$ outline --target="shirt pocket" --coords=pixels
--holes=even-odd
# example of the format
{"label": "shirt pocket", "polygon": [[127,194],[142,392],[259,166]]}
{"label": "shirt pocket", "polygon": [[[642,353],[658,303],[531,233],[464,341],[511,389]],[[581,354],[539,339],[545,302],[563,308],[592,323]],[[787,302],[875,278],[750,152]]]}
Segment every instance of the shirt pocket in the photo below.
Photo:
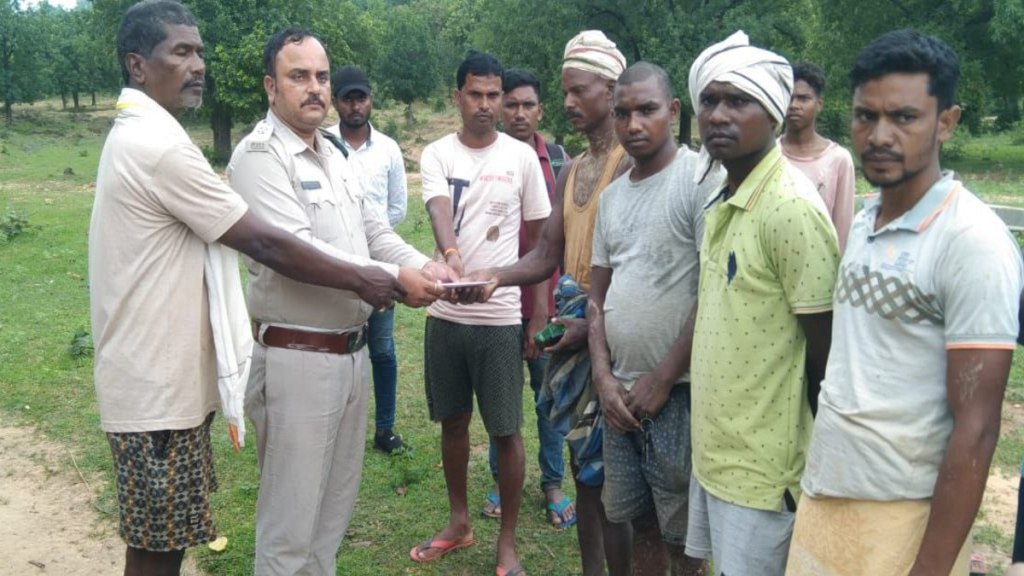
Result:
{"label": "shirt pocket", "polygon": [[316,238],[328,243],[333,242],[341,236],[343,229],[340,207],[337,201],[321,181],[301,181],[296,184],[299,198],[303,200],[307,216],[309,220],[312,235]]}

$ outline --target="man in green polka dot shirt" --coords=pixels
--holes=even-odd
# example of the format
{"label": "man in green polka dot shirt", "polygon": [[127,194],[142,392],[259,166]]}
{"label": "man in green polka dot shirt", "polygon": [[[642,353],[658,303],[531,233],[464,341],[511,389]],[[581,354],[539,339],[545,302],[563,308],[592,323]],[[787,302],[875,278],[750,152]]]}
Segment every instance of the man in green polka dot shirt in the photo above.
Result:
{"label": "man in green polka dot shirt", "polygon": [[700,266],[699,300],[692,356],[692,439],[694,480],[691,484],[687,555],[713,559],[716,573],[783,575],[799,494],[799,484],[811,431],[812,407],[809,398],[816,398],[829,350],[832,296],[839,256],[836,232],[812,183],[784,158],[775,140],[785,115],[793,85],[791,68],[784,57],[749,45],[742,31],[705,51],[691,67],[690,88],[703,145],[701,156],[708,172],[719,162],[727,171],[726,185],[707,203]]}

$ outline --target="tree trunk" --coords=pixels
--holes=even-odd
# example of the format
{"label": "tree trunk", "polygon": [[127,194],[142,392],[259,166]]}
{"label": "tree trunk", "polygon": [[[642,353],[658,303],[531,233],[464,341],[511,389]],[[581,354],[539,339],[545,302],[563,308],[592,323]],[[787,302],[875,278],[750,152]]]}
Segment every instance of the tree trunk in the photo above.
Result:
{"label": "tree trunk", "polygon": [[79,93],[77,89],[72,91],[73,107],[74,112],[77,113],[80,111],[80,104]]}
{"label": "tree trunk", "polygon": [[406,108],[405,113],[405,117],[407,126],[412,127],[415,123],[415,119],[413,113],[413,106],[412,102],[408,102]]}
{"label": "tree trunk", "polygon": [[13,124],[13,117],[12,108],[10,100],[5,100],[4,105],[4,109],[5,125],[9,127]]}
{"label": "tree trunk", "polygon": [[689,146],[692,144],[691,123],[691,114],[684,111],[680,111],[679,118],[679,128],[678,143],[681,145],[685,145]]}
{"label": "tree trunk", "polygon": [[62,106],[62,110],[66,110],[67,108],[67,97],[66,92],[62,90],[60,95],[61,97]]}
{"label": "tree trunk", "polygon": [[214,150],[216,158],[218,162],[227,162],[231,154],[231,132],[233,123],[232,116],[232,111],[230,106],[218,102],[213,105],[210,122],[214,138]]}
{"label": "tree trunk", "polygon": [[96,94],[95,90],[91,90],[91,106],[94,107],[96,106]]}

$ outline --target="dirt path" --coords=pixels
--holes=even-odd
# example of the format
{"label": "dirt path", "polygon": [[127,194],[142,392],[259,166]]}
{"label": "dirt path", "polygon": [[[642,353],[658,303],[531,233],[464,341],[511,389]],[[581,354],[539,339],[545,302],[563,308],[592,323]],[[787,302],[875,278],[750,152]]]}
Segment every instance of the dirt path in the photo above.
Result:
{"label": "dirt path", "polygon": [[[123,571],[124,545],[118,536],[115,524],[101,517],[94,507],[94,494],[78,474],[67,450],[26,428],[14,427],[0,421],[0,552],[0,576],[29,576],[38,575],[87,576],[118,575]],[[201,576],[201,572],[186,558],[185,576]]]}

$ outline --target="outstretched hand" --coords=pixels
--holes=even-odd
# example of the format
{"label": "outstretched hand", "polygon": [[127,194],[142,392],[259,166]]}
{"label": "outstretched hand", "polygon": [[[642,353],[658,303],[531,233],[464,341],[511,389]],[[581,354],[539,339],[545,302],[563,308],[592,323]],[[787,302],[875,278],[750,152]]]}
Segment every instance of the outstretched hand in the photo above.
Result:
{"label": "outstretched hand", "polygon": [[438,299],[443,293],[440,282],[427,272],[409,267],[400,267],[399,272],[399,280],[407,293],[401,302],[411,307],[420,307],[429,305]]}
{"label": "outstretched hand", "polygon": [[459,288],[455,290],[455,300],[459,303],[464,304],[481,303],[489,300],[498,286],[497,282],[497,278],[493,271],[488,269],[474,271],[462,277],[462,281],[484,281],[489,283],[484,285],[471,287]]}
{"label": "outstretched hand", "polygon": [[383,269],[376,266],[364,266],[359,269],[360,282],[355,292],[361,299],[377,309],[392,307],[396,301],[401,301],[406,295],[406,289],[400,281]]}

